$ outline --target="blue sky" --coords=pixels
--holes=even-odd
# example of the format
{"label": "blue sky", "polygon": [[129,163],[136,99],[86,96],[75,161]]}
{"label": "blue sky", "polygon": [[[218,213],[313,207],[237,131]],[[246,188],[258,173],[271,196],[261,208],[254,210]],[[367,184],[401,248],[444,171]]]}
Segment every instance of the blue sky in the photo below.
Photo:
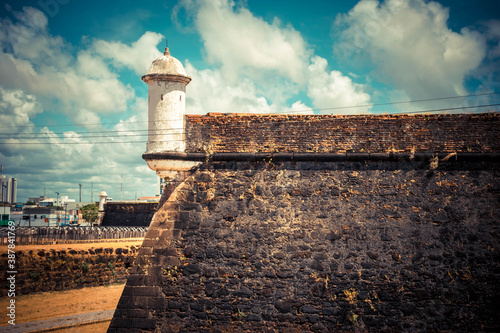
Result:
{"label": "blue sky", "polygon": [[[447,1],[432,2],[420,0],[356,1],[246,1],[212,0],[122,1],[118,2],[65,0],[7,1],[0,8],[0,159],[5,175],[18,178],[18,201],[41,195],[55,196],[55,192],[77,199],[81,182],[83,200],[90,200],[91,183],[95,184],[93,200],[102,189],[116,200],[156,195],[156,177],[140,157],[145,150],[147,113],[147,87],[140,79],[153,59],[160,55],[168,38],[171,53],[182,62],[192,79],[187,91],[187,113],[203,114],[207,112],[302,113],[394,113],[441,109],[464,112],[495,111],[499,106],[475,107],[499,103],[500,77],[500,6],[497,1]],[[395,104],[405,101],[419,102]]]}

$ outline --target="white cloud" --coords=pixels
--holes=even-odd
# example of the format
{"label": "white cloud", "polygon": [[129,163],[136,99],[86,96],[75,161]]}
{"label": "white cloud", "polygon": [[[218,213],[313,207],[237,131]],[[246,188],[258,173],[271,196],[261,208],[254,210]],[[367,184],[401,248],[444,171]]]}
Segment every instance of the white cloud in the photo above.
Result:
{"label": "white cloud", "polygon": [[289,113],[294,114],[314,114],[313,110],[302,102],[303,101],[296,101],[298,102],[293,103],[289,111]]}
{"label": "white cloud", "polygon": [[112,60],[112,64],[116,66],[124,66],[133,69],[137,75],[144,75],[152,61],[162,55],[155,46],[165,37],[158,33],[150,32],[146,32],[136,41],[131,44],[131,46],[116,41],[110,42],[102,40],[98,40],[93,43],[97,53],[104,57]]}
{"label": "white cloud", "polygon": [[243,78],[238,82],[233,84],[228,81],[218,69],[210,69],[198,70],[190,63],[186,61],[186,72],[193,78],[187,89],[187,113],[192,114],[204,114],[208,112],[247,113],[270,113],[280,111],[278,106],[270,104],[266,97],[259,93],[257,85],[251,80],[247,78]]}
{"label": "white cloud", "polygon": [[388,0],[381,4],[375,0],[362,0],[346,14],[338,17],[334,26],[341,31],[339,36],[341,41],[334,46],[337,55],[342,56],[344,60],[354,59],[354,63],[360,66],[373,66],[373,73],[383,82],[402,90],[413,99],[460,95],[466,93],[463,83],[466,76],[479,66],[485,55],[485,44],[484,37],[478,33],[465,28],[458,33],[447,28],[448,10],[436,2],[426,2],[422,0]]}
{"label": "white cloud", "polygon": [[100,57],[90,56],[88,52],[81,51],[77,57],[73,57],[71,47],[58,36],[54,37],[48,33],[46,18],[42,12],[30,7],[25,7],[23,12],[15,14],[18,20],[15,24],[7,18],[0,21],[3,32],[0,36],[0,43],[4,52],[0,52],[0,85],[7,88],[18,89],[30,94],[36,95],[40,103],[45,107],[52,107],[52,100],[57,99],[61,106],[59,111],[75,119],[85,119],[89,118],[98,121],[101,115],[111,114],[126,111],[128,102],[134,97],[134,91],[119,80],[117,74],[110,71]]}
{"label": "white cloud", "polygon": [[271,24],[255,16],[247,9],[243,7],[236,7],[233,1],[229,0],[207,1],[182,1],[180,5],[193,14],[195,23],[198,31],[202,37],[207,54],[208,60],[214,64],[220,64],[225,77],[235,81],[239,73],[250,75],[256,70],[265,70],[268,77],[273,72],[299,83],[304,81],[303,73],[306,67],[310,52],[306,48],[306,44],[300,33],[295,30],[290,26],[284,26],[276,17]]}
{"label": "white cloud", "polygon": [[15,12],[13,13],[16,18],[27,26],[35,30],[40,30],[38,31],[46,30],[48,25],[48,20],[46,16],[40,11],[32,7],[23,7],[23,12]]}
{"label": "white cloud", "polygon": [[[351,106],[363,106],[356,108],[350,108],[334,109],[332,112],[338,114],[357,114],[366,112],[370,109],[367,106],[370,100],[370,96],[364,92],[364,85],[353,83],[351,79],[338,71],[332,71],[328,73],[326,59],[316,56],[312,58],[310,66],[308,68],[309,77],[308,94],[316,108],[333,108]],[[325,110],[324,113],[332,113],[331,110]]]}
{"label": "white cloud", "polygon": [[[30,119],[43,111],[41,106],[35,96],[26,94],[20,90],[10,90],[0,87],[0,125],[1,132],[9,132],[15,130],[19,130],[27,126],[31,125]],[[23,130],[25,131],[29,131],[30,127]]]}
{"label": "white cloud", "polygon": [[[285,26],[276,18],[271,24],[254,15],[245,7],[238,7],[231,0],[208,1],[183,0],[180,5],[190,15],[204,43],[207,58],[219,68],[198,71],[188,63],[186,71],[194,79],[188,88],[188,113],[203,113],[208,111],[265,113],[297,111],[297,105],[289,107],[290,101],[297,100],[296,95],[302,91],[306,92],[316,108],[368,104],[369,96],[363,92],[364,86],[353,83],[351,79],[338,71],[329,72],[327,68],[327,60],[313,55],[300,33],[289,26]],[[174,18],[180,10],[179,5],[174,11]],[[354,112],[365,112],[367,108],[354,110]],[[344,109],[337,113],[345,113]]]}

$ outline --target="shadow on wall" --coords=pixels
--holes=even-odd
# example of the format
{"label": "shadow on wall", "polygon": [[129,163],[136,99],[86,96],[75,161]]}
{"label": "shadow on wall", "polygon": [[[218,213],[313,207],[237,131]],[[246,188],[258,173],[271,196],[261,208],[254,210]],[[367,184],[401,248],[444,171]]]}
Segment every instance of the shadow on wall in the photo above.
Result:
{"label": "shadow on wall", "polygon": [[153,216],[158,205],[158,203],[131,203],[109,202],[105,204],[105,212],[101,226],[125,226],[148,227],[150,224]]}

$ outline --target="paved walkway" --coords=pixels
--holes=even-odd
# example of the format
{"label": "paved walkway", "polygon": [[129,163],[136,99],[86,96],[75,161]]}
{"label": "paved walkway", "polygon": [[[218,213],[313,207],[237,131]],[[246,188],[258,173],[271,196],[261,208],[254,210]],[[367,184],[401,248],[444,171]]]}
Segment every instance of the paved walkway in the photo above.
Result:
{"label": "paved walkway", "polygon": [[44,332],[62,328],[71,327],[86,324],[96,323],[112,319],[115,309],[109,310],[86,313],[62,317],[58,317],[45,320],[22,323],[14,325],[0,326],[0,332],[17,333],[40,332]]}

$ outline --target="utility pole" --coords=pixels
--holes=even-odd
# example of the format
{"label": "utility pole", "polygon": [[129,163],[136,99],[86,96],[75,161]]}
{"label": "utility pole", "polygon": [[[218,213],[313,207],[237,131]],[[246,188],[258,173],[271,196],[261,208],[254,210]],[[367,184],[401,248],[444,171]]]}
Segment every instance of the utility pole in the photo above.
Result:
{"label": "utility pole", "polygon": [[93,181],[92,179],[91,188],[91,202],[93,202]]}
{"label": "utility pole", "polygon": [[82,200],[81,198],[81,194],[82,184],[79,184],[79,202],[83,201]]}
{"label": "utility pole", "polygon": [[59,226],[59,216],[58,203],[59,192],[55,192],[57,196],[56,203],[56,212],[57,212],[56,214],[57,218],[56,222],[56,226]]}
{"label": "utility pole", "polygon": [[4,188],[8,188],[6,187],[8,186],[2,183],[2,201],[3,209],[3,213],[2,220],[5,217],[6,213],[5,203],[4,194]]}

